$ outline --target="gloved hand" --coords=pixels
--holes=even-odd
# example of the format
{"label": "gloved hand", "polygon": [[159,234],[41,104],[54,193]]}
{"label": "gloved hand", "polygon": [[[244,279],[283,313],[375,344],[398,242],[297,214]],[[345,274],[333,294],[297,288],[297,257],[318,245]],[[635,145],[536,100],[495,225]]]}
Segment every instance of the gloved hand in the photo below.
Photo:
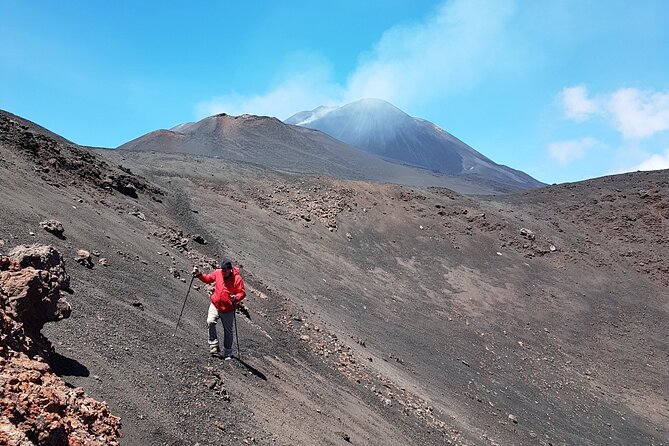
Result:
{"label": "gloved hand", "polygon": [[234,305],[232,306],[236,305],[236,300],[237,302],[236,294],[235,296],[234,294],[230,296],[232,304]]}
{"label": "gloved hand", "polygon": [[194,277],[198,277],[202,274],[197,266],[194,266],[193,269],[192,274]]}

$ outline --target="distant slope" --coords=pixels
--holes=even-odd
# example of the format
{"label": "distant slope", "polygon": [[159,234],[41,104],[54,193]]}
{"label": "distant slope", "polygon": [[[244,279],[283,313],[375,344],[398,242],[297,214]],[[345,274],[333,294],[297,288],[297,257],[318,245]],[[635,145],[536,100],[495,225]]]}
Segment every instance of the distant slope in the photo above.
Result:
{"label": "distant slope", "polygon": [[[87,148],[79,146],[37,124],[0,109],[0,148],[10,150],[12,155],[20,157],[23,161],[32,164],[32,174],[40,177],[56,187],[61,187],[67,182],[85,187],[91,187],[109,194],[114,190],[124,195],[137,198],[138,194],[146,194],[156,199],[162,192],[141,178],[117,166],[110,165]],[[13,162],[0,156],[0,162],[10,166]]]}
{"label": "distant slope", "polygon": [[429,121],[411,117],[388,102],[376,99],[364,99],[339,107],[320,107],[310,112],[303,111],[287,119],[286,123],[320,130],[339,140],[379,156],[453,175],[469,175],[474,174],[484,179],[503,183],[513,188],[526,189],[540,187],[544,185],[523,172],[495,163],[449,133]]}
{"label": "distant slope", "polygon": [[13,123],[14,126],[21,127],[22,130],[50,138],[59,143],[66,144],[73,144],[72,142],[61,136],[33,122],[21,117],[4,110],[0,110],[0,116],[3,120],[7,120]]}
{"label": "distant slope", "polygon": [[321,173],[340,178],[377,181],[411,185],[426,185],[447,187],[462,193],[475,194],[485,194],[511,191],[519,188],[509,188],[507,183],[437,174],[426,169],[399,165],[341,142],[322,132],[304,127],[285,124],[276,118],[251,115],[232,116],[225,114],[218,114],[196,122],[178,125],[171,130],[157,130],[122,145],[118,149],[134,151],[152,151],[164,153],[178,153],[223,158],[229,160],[247,162],[275,169],[309,173]]}

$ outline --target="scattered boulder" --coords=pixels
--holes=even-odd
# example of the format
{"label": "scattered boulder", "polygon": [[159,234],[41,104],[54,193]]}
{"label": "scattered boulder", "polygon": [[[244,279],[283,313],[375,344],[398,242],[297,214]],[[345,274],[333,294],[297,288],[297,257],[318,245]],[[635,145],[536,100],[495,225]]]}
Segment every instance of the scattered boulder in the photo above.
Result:
{"label": "scattered boulder", "polygon": [[112,181],[112,187],[122,194],[128,196],[132,198],[138,198],[136,186],[131,182],[123,183],[118,181]]}
{"label": "scattered boulder", "polygon": [[101,266],[108,266],[108,259],[103,257],[104,258],[100,258],[98,262]]}
{"label": "scattered boulder", "polygon": [[62,223],[57,220],[51,219],[40,222],[40,226],[47,231],[60,238],[64,238],[64,229]]}
{"label": "scattered boulder", "polygon": [[[191,239],[184,236],[183,231],[174,229],[173,228],[169,228],[161,231],[156,231],[152,232],[152,235],[161,238],[171,245],[171,247],[180,251],[181,252],[188,250],[188,244]],[[165,253],[169,254],[168,252]]]}
{"label": "scattered boulder", "polygon": [[145,221],[146,219],[145,215],[142,212],[136,211],[132,212],[131,212],[128,214],[135,216],[140,219],[140,220]]}
{"label": "scattered boulder", "polygon": [[350,435],[344,432],[337,432],[338,435],[345,441],[350,443],[351,441]]}
{"label": "scattered boulder", "polygon": [[530,230],[526,228],[521,228],[519,232],[520,232],[521,236],[522,236],[530,240],[535,240],[536,236],[533,231]]}
{"label": "scattered boulder", "polygon": [[202,244],[207,244],[207,242],[200,234],[196,234],[192,236],[192,240],[197,243]]}
{"label": "scattered boulder", "polygon": [[[2,297],[5,313],[21,321],[31,333],[39,332],[45,323],[60,320],[69,317],[71,310],[65,298],[60,295],[60,290],[69,290],[69,277],[65,272],[63,260],[59,252],[50,246],[34,245],[30,246],[22,245],[12,249],[2,263],[2,270],[0,274],[2,285],[0,292]],[[39,272],[46,271],[45,275]]]}
{"label": "scattered boulder", "polygon": [[91,268],[93,267],[93,264],[90,252],[86,250],[81,249],[77,251],[77,257],[74,258],[75,261],[80,264],[90,269]]}

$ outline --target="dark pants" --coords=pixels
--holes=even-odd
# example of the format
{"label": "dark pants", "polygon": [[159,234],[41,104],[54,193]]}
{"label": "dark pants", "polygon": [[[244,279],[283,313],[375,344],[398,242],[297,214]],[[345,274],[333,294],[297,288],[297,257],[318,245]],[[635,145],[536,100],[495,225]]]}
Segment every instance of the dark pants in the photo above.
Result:
{"label": "dark pants", "polygon": [[210,346],[219,344],[217,333],[216,324],[220,318],[224,331],[224,355],[229,356],[233,354],[233,334],[234,312],[230,312],[224,313],[217,310],[214,305],[210,303],[207,320],[209,335],[209,340],[208,342]]}

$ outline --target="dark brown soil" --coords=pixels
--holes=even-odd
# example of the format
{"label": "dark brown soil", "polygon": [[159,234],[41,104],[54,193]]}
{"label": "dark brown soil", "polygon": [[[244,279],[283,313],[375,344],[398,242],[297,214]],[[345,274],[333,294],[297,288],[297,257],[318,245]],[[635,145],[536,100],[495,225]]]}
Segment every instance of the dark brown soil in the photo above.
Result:
{"label": "dark brown soil", "polygon": [[[22,133],[34,131],[4,121],[0,153],[0,252],[24,243],[52,244],[65,256],[73,290],[71,318],[43,328],[58,354],[53,365],[65,380],[106,403],[123,422],[121,444],[230,444],[401,445],[412,444],[669,445],[669,283],[667,235],[669,227],[669,172],[638,173],[549,187],[527,193],[494,197],[463,196],[447,189],[407,187],[282,172],[255,164],[191,156],[83,149],[82,164],[44,171],[39,148],[28,154],[22,147]],[[191,291],[176,337],[172,337],[194,264],[202,265],[225,254],[239,264],[248,287],[251,321],[238,314],[241,362],[208,358],[205,321],[208,299],[204,288]],[[86,164],[99,169],[101,179],[127,175],[123,182],[134,186],[136,198],[86,173]],[[40,220],[55,219],[63,223],[63,239],[40,228]],[[80,248],[94,253],[92,269],[73,261]],[[68,159],[73,159],[65,143],[40,136]]]}

